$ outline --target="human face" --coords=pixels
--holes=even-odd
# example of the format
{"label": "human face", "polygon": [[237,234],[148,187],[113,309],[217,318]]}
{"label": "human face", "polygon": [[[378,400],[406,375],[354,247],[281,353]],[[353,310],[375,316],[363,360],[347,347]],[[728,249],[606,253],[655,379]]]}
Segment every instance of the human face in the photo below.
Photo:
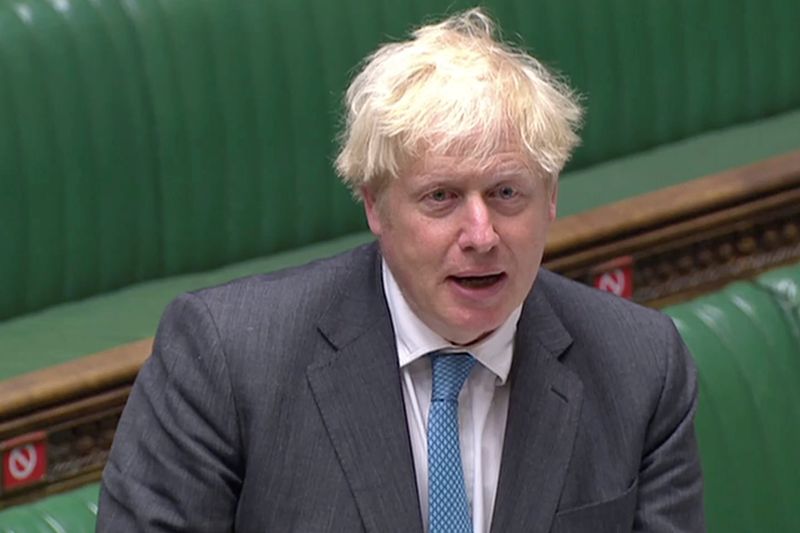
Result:
{"label": "human face", "polygon": [[535,177],[516,153],[496,155],[489,165],[479,166],[467,159],[448,156],[432,156],[424,159],[382,189],[378,198],[368,189],[362,190],[370,229],[378,238],[383,256],[412,310],[431,329],[454,344],[471,344],[498,328],[530,292],[541,262],[548,227],[556,215],[556,185],[549,191],[542,179]]}

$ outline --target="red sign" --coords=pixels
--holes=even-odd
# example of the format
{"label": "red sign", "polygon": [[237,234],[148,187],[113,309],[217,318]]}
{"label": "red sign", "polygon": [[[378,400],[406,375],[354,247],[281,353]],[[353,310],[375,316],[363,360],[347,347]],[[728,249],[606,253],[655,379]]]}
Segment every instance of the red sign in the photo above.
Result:
{"label": "red sign", "polygon": [[612,293],[625,298],[630,299],[633,294],[633,277],[632,262],[630,258],[621,258],[597,268],[593,283],[595,287],[601,290]]}
{"label": "red sign", "polygon": [[45,477],[47,466],[47,457],[46,436],[42,431],[5,442],[0,446],[2,450],[3,486],[5,491],[11,490],[40,481]]}

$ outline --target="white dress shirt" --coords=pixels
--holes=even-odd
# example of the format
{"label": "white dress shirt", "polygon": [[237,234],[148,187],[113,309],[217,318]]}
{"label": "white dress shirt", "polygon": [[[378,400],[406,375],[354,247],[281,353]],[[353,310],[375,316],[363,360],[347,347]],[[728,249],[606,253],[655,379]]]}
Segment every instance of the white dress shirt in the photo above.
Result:
{"label": "white dress shirt", "polygon": [[383,270],[384,289],[394,328],[408,425],[414,462],[424,529],[428,532],[428,495],[427,422],[432,386],[431,363],[426,354],[441,349],[471,353],[478,361],[463,387],[459,397],[459,421],[460,443],[467,496],[470,505],[474,533],[489,533],[496,494],[508,410],[509,388],[507,381],[512,359],[513,340],[522,306],[514,310],[506,321],[492,334],[478,343],[467,346],[454,346],[425,325],[411,310],[390,270],[384,261]]}

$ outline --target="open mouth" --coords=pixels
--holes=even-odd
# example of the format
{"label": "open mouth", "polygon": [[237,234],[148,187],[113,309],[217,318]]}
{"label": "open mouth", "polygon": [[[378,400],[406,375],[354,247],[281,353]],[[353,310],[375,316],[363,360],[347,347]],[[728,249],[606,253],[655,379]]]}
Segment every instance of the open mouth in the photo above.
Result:
{"label": "open mouth", "polygon": [[498,274],[494,274],[482,276],[452,276],[452,279],[458,284],[466,288],[473,289],[477,289],[490,287],[498,283],[506,276],[503,272]]}

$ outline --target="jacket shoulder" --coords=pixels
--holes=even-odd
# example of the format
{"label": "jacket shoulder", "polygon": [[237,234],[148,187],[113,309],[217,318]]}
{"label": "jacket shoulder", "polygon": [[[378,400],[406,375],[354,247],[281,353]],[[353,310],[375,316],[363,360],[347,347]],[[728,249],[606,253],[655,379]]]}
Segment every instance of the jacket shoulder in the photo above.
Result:
{"label": "jacket shoulder", "polygon": [[375,244],[367,244],[332,257],[326,258],[264,274],[258,274],[233,280],[224,284],[195,291],[191,293],[205,303],[213,314],[231,312],[237,314],[249,314],[256,310],[262,315],[274,309],[281,309],[283,314],[300,308],[307,313],[323,306],[336,295],[346,288],[351,281],[355,282],[368,276],[379,258]]}
{"label": "jacket shoulder", "polygon": [[651,329],[672,328],[671,319],[662,312],[583,284],[546,270],[541,270],[534,288],[543,292],[551,306],[565,325],[568,330],[590,328],[605,337],[609,337],[614,333],[636,334],[637,330],[647,334]]}

